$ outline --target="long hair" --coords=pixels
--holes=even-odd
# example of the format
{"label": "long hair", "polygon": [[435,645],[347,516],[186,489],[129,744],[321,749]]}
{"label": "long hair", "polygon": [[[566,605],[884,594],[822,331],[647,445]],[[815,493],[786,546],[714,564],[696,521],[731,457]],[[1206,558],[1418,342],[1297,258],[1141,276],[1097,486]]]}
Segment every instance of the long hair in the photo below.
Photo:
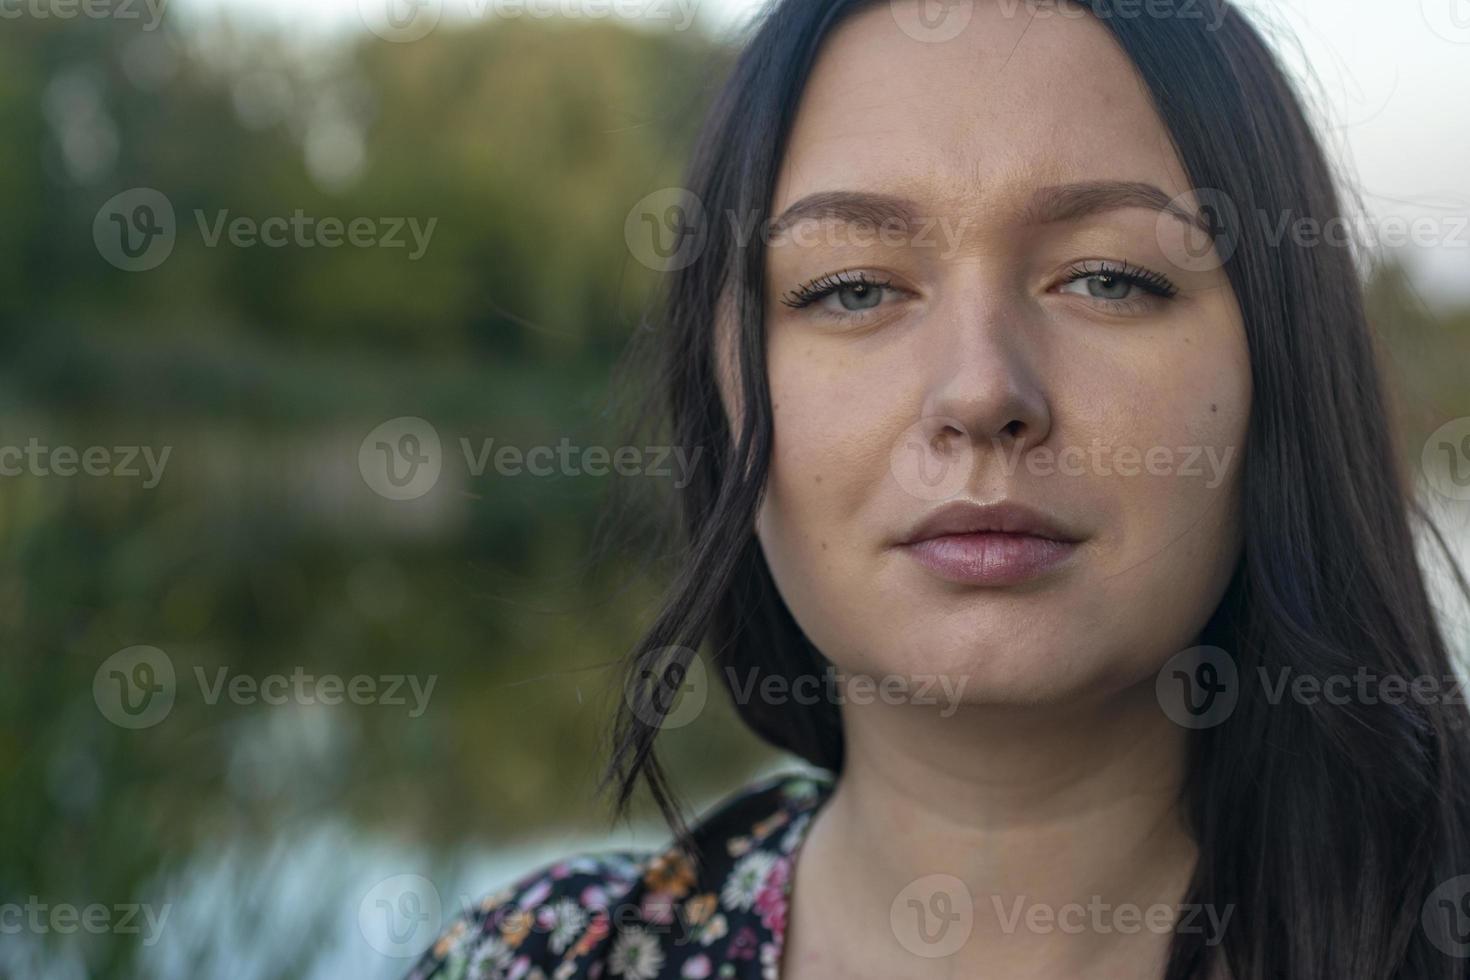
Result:
{"label": "long hair", "polygon": [[[1088,4],[1140,74],[1192,184],[1236,206],[1215,209],[1216,241],[1231,248],[1225,268],[1245,319],[1254,394],[1242,471],[1243,554],[1205,635],[1234,657],[1240,677],[1266,672],[1324,679],[1366,669],[1382,676],[1448,678],[1454,670],[1416,556],[1412,518],[1445,547],[1414,498],[1389,419],[1355,256],[1348,248],[1271,239],[1269,225],[1249,215],[1285,215],[1324,222],[1345,219],[1330,167],[1291,85],[1256,29],[1222,0],[1152,0],[1148,16],[1113,10],[1111,0]],[[1221,952],[1235,980],[1462,979],[1470,961],[1446,955],[1421,926],[1420,909],[1438,884],[1469,871],[1466,710],[1445,699],[1335,703],[1270,702],[1249,684],[1225,723],[1193,733],[1183,806],[1200,852],[1186,902],[1235,910],[1219,949],[1182,930],[1173,937],[1166,980],[1206,977]],[[827,666],[779,597],[753,531],[772,446],[772,415],[764,365],[763,242],[713,217],[703,223],[692,259],[671,272],[643,342],[658,357],[664,431],[676,447],[704,447],[704,460],[679,496],[679,558],[664,606],[627,661],[632,692],[615,718],[606,781],[621,812],[642,779],[678,834],[686,832],[654,748],[666,684],[705,646],[714,662],[794,680]],[[756,26],[708,113],[687,170],[685,188],[709,215],[766,215],[793,116],[819,47],[835,25],[873,0],[779,0]],[[843,767],[843,735],[837,706],[734,698],[739,717],[766,741],[837,774]],[[733,311],[740,429],[734,432],[719,397],[715,325],[724,299]]]}

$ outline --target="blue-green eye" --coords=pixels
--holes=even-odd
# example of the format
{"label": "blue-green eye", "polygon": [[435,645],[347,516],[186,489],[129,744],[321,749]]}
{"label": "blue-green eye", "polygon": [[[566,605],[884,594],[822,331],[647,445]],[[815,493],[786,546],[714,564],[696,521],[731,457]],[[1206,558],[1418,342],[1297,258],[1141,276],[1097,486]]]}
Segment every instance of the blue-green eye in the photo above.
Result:
{"label": "blue-green eye", "polygon": [[1166,299],[1177,295],[1177,287],[1164,275],[1125,264],[1116,266],[1105,263],[1085,263],[1069,270],[1067,280],[1058,290],[1108,302],[1124,302],[1139,298],[1139,293]]}
{"label": "blue-green eye", "polygon": [[882,287],[861,283],[843,285],[835,290],[835,294],[844,309],[856,311],[875,307],[881,299],[882,293]]}
{"label": "blue-green eye", "polygon": [[1080,284],[1085,286],[1087,295],[1101,299],[1120,300],[1128,298],[1134,289],[1139,288],[1133,283],[1120,277],[1105,273],[1086,277],[1069,283],[1068,287]]}
{"label": "blue-green eye", "polygon": [[892,291],[890,282],[883,280],[873,280],[863,273],[842,272],[818,278],[792,290],[780,298],[783,304],[794,309],[804,308],[835,294],[840,309],[829,309],[834,313],[846,312],[861,313],[877,308],[881,303],[885,293]]}

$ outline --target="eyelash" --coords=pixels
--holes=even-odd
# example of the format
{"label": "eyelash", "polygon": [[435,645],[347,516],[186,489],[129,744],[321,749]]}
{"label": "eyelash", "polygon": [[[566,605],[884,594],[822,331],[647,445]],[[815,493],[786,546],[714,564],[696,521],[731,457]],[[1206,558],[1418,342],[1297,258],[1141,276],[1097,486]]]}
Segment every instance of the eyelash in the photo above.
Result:
{"label": "eyelash", "polygon": [[[1177,295],[1178,287],[1165,275],[1124,262],[1120,266],[1100,260],[1095,263],[1080,263],[1069,270],[1063,285],[1085,279],[1106,276],[1133,285],[1158,298],[1171,299]],[[1131,300],[1111,300],[1093,297],[1102,303],[1127,303]]]}
{"label": "eyelash", "polygon": [[[862,272],[850,272],[845,270],[840,272],[821,276],[786,293],[779,302],[796,310],[813,304],[836,292],[841,288],[862,285],[870,288],[887,289],[892,288],[891,280],[873,279]],[[860,311],[847,311],[855,313]]]}
{"label": "eyelash", "polygon": [[[1126,262],[1115,264],[1104,261],[1079,263],[1068,270],[1063,285],[1085,279],[1106,276],[1133,285],[1155,297],[1167,300],[1177,296],[1178,287],[1165,275]],[[800,309],[814,304],[845,287],[862,286],[878,289],[893,289],[891,280],[870,278],[865,272],[844,271],[824,275],[787,292],[779,301],[792,309]],[[1136,302],[1129,299],[1110,300],[1105,298],[1091,297],[1095,302],[1115,305]],[[868,311],[844,311],[841,315],[856,316]]]}

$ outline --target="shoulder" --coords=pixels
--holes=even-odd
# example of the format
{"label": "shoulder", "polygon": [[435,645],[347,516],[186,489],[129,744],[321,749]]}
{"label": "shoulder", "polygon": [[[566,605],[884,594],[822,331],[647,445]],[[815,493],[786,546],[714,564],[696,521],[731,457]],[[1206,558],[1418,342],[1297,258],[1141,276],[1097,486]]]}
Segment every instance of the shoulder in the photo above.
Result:
{"label": "shoulder", "polygon": [[621,902],[646,872],[648,855],[632,852],[610,852],[598,854],[578,854],[532,870],[458,914],[416,964],[406,980],[476,980],[514,976],[537,977],[529,968],[538,964],[546,977],[552,975],[545,967],[592,948],[606,932],[607,922],[594,922],[595,912]]}
{"label": "shoulder", "polygon": [[715,967],[734,958],[757,969],[778,950],[783,930],[789,856],[799,844],[812,812],[831,787],[823,776],[787,773],[760,780],[722,798],[691,825],[697,859],[672,846],[659,850],[577,854],[532,870],[458,915],[412,968],[405,980],[567,980],[619,976],[634,980],[665,976],[714,976]]}

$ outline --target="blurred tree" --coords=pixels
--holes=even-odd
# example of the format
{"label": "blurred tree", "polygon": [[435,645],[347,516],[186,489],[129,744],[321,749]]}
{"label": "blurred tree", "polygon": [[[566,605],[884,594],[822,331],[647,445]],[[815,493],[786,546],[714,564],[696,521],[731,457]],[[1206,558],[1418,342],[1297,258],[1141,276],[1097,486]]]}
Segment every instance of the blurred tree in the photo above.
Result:
{"label": "blurred tree", "polygon": [[[622,562],[583,568],[607,479],[476,476],[467,463],[484,445],[617,445],[604,405],[608,372],[655,279],[625,248],[623,218],[642,195],[675,182],[712,72],[728,55],[704,38],[598,25],[514,22],[442,28],[412,45],[369,41],[308,46],[220,22],[148,33],[121,21],[18,19],[0,33],[0,122],[11,137],[0,150],[0,444],[169,447],[167,476],[153,489],[131,480],[19,476],[0,479],[0,623],[5,655],[0,696],[0,900],[34,894],[55,902],[166,900],[170,870],[241,839],[266,843],[303,819],[339,819],[447,847],[471,840],[505,846],[549,826],[601,826],[586,790],[599,760],[608,662],[622,653],[646,617],[655,586]],[[221,669],[229,676],[410,674],[436,680],[431,709],[417,718],[381,705],[330,711],[208,701],[205,691]],[[445,479],[420,501],[382,501],[356,473],[358,445],[377,424],[403,414],[428,418],[443,436]],[[408,248],[236,247],[206,235],[222,221],[297,216],[313,220],[414,219],[434,231],[421,258]],[[178,699],[165,721],[137,732],[108,723],[92,699],[93,676],[109,654],[138,643],[164,649],[177,672]],[[164,263],[144,273],[114,269],[93,244],[93,219],[109,197],[136,186],[162,191],[175,212],[177,241]],[[715,788],[765,756],[717,706],[691,730],[681,759],[693,787]],[[44,941],[84,957],[90,976],[136,976],[137,937],[50,935]],[[273,969],[297,977],[303,969],[283,943]]]}

